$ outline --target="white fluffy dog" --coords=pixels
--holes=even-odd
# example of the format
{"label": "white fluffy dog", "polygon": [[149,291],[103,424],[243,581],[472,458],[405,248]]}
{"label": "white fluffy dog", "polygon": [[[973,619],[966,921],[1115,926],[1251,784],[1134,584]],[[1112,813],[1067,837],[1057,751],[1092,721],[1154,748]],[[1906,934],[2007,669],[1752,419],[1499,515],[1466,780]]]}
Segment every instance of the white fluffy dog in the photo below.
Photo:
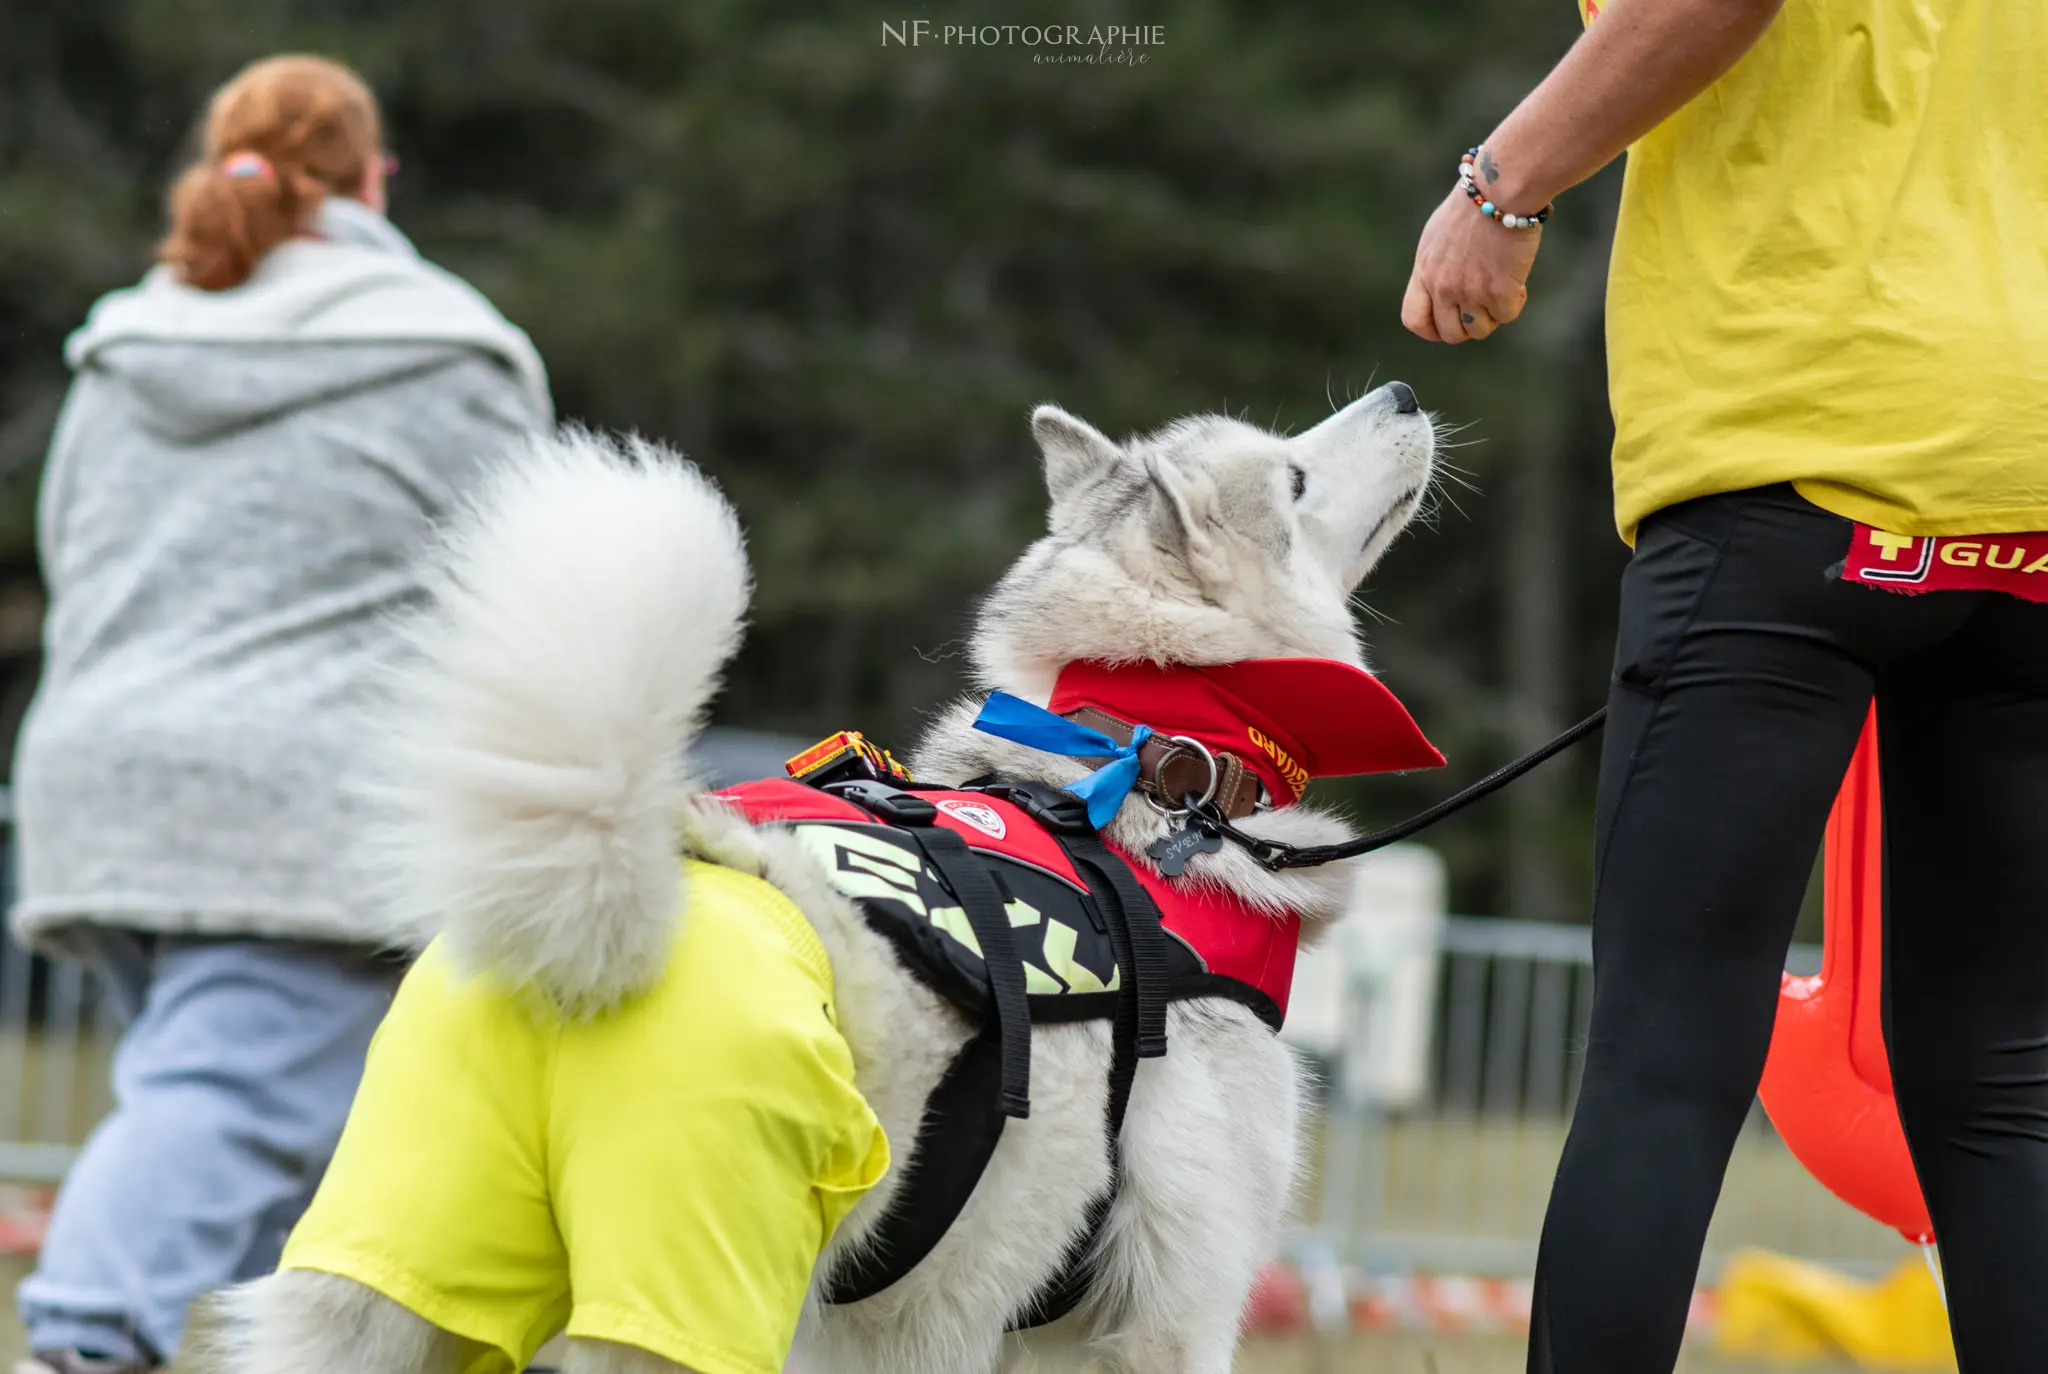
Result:
{"label": "white fluffy dog", "polygon": [[[828,951],[857,1082],[904,1164],[928,1095],[974,1027],[912,975],[783,831],[746,825],[692,782],[684,754],[740,637],[750,581],[734,514],[695,469],[655,447],[571,434],[536,441],[495,479],[449,540],[441,586],[395,708],[398,823],[381,858],[400,875],[405,910],[465,965],[544,990],[567,1009],[599,1016],[644,983],[675,935],[677,851],[764,876],[800,906]],[[1249,1287],[1278,1246],[1298,1162],[1302,1095],[1291,1053],[1241,1004],[1196,999],[1171,1006],[1171,1053],[1139,1069],[1124,1130],[1122,1183],[1101,1237],[1095,1288],[1075,1313],[1032,1334],[1005,1336],[1006,1319],[1059,1269],[1111,1174],[1104,1147],[1108,1023],[1045,1024],[1033,1036],[1031,1116],[1010,1123],[979,1187],[935,1251],[902,1281],[862,1303],[805,1306],[795,1357],[807,1374],[976,1374],[1025,1356],[1098,1359],[1130,1374],[1228,1374]],[[1194,417],[1121,445],[1055,406],[1031,416],[1051,499],[1049,530],[1001,580],[981,610],[971,649],[979,683],[1043,704],[1062,665],[1078,659],[1204,664],[1289,656],[1363,662],[1349,603],[1354,590],[1416,512],[1433,474],[1434,432],[1398,382],[1365,396],[1291,439],[1221,416]],[[221,1359],[234,1374],[452,1374],[453,1339],[367,1288],[333,1275],[290,1270],[226,1295]],[[977,733],[971,701],[942,716],[911,761],[919,779],[956,782],[987,773],[1067,785],[1089,766]],[[1345,908],[1353,876],[1347,863],[1273,874],[1229,844],[1189,868],[1272,909],[1298,912],[1309,935]],[[1347,839],[1336,818],[1299,805],[1253,815],[1244,828],[1297,844]],[[856,1207],[822,1254],[817,1275],[860,1246],[895,1200],[898,1166]],[[677,1366],[628,1346],[572,1342],[574,1370],[672,1372]],[[1133,796],[1103,833],[1124,854],[1142,856],[1168,823]]]}

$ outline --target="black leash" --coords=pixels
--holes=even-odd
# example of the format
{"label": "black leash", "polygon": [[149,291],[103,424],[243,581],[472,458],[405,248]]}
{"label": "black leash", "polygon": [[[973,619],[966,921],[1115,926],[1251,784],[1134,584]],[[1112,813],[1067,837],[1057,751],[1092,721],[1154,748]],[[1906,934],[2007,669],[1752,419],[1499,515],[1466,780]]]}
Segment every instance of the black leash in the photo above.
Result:
{"label": "black leash", "polygon": [[1392,827],[1340,844],[1320,846],[1297,846],[1248,834],[1234,826],[1212,806],[1190,808],[1201,823],[1239,845],[1264,867],[1273,871],[1314,866],[1367,854],[1411,836],[1499,790],[1603,727],[1607,713],[1604,707],[1544,745],[1415,816]]}

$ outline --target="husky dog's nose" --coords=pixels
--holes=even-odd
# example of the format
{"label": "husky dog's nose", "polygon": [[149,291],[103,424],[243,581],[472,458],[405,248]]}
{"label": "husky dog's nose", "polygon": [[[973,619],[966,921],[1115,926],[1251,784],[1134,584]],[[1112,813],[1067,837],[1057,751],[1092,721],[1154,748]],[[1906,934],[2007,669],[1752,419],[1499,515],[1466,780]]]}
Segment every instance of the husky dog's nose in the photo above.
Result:
{"label": "husky dog's nose", "polygon": [[1392,396],[1396,413],[1403,414],[1413,414],[1419,412],[1420,408],[1419,402],[1411,387],[1401,381],[1392,381],[1386,385]]}

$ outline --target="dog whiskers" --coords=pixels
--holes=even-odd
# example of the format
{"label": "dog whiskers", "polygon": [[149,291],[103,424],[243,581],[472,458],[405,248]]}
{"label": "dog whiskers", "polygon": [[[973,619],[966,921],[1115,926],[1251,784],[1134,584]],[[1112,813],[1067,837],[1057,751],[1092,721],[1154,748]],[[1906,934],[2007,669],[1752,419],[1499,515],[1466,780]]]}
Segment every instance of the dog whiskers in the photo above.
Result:
{"label": "dog whiskers", "polygon": [[1364,591],[1361,589],[1351,594],[1350,603],[1353,608],[1378,624],[1396,627],[1400,622],[1390,615],[1381,611],[1364,599]]}
{"label": "dog whiskers", "polygon": [[1383,626],[1398,627],[1402,623],[1395,617],[1381,610],[1364,600],[1365,590],[1361,588],[1353,593],[1350,599],[1351,607],[1377,624]]}
{"label": "dog whiskers", "polygon": [[1482,489],[1474,479],[1476,475],[1456,465],[1445,459],[1439,458],[1436,464],[1436,475],[1439,481],[1448,481],[1476,494],[1483,494]]}

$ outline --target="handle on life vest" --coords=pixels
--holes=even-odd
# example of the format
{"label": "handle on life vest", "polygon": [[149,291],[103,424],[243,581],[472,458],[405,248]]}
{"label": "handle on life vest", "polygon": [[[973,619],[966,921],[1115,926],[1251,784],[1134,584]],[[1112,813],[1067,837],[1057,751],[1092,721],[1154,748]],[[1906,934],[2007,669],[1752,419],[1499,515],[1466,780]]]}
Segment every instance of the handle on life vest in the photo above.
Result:
{"label": "handle on life vest", "polygon": [[826,784],[820,790],[852,802],[887,822],[908,827],[928,827],[936,823],[938,808],[929,800],[890,784],[876,780],[860,779]]}
{"label": "handle on life vest", "polygon": [[1882,1026],[1883,831],[1875,708],[1867,719],[1826,829],[1823,965],[1815,977],[1783,976],[1772,1045],[1759,1089],[1764,1108],[1790,1150],[1815,1177],[1843,1200],[1921,1245],[1932,1241],[1932,1224],[1909,1154],[1894,1094]]}
{"label": "handle on life vest", "polygon": [[1076,837],[1096,834],[1096,828],[1089,819],[1085,802],[1066,791],[1041,782],[998,779],[978,784],[967,784],[967,790],[978,790],[1006,801],[1022,810],[1041,826],[1057,836]]}

